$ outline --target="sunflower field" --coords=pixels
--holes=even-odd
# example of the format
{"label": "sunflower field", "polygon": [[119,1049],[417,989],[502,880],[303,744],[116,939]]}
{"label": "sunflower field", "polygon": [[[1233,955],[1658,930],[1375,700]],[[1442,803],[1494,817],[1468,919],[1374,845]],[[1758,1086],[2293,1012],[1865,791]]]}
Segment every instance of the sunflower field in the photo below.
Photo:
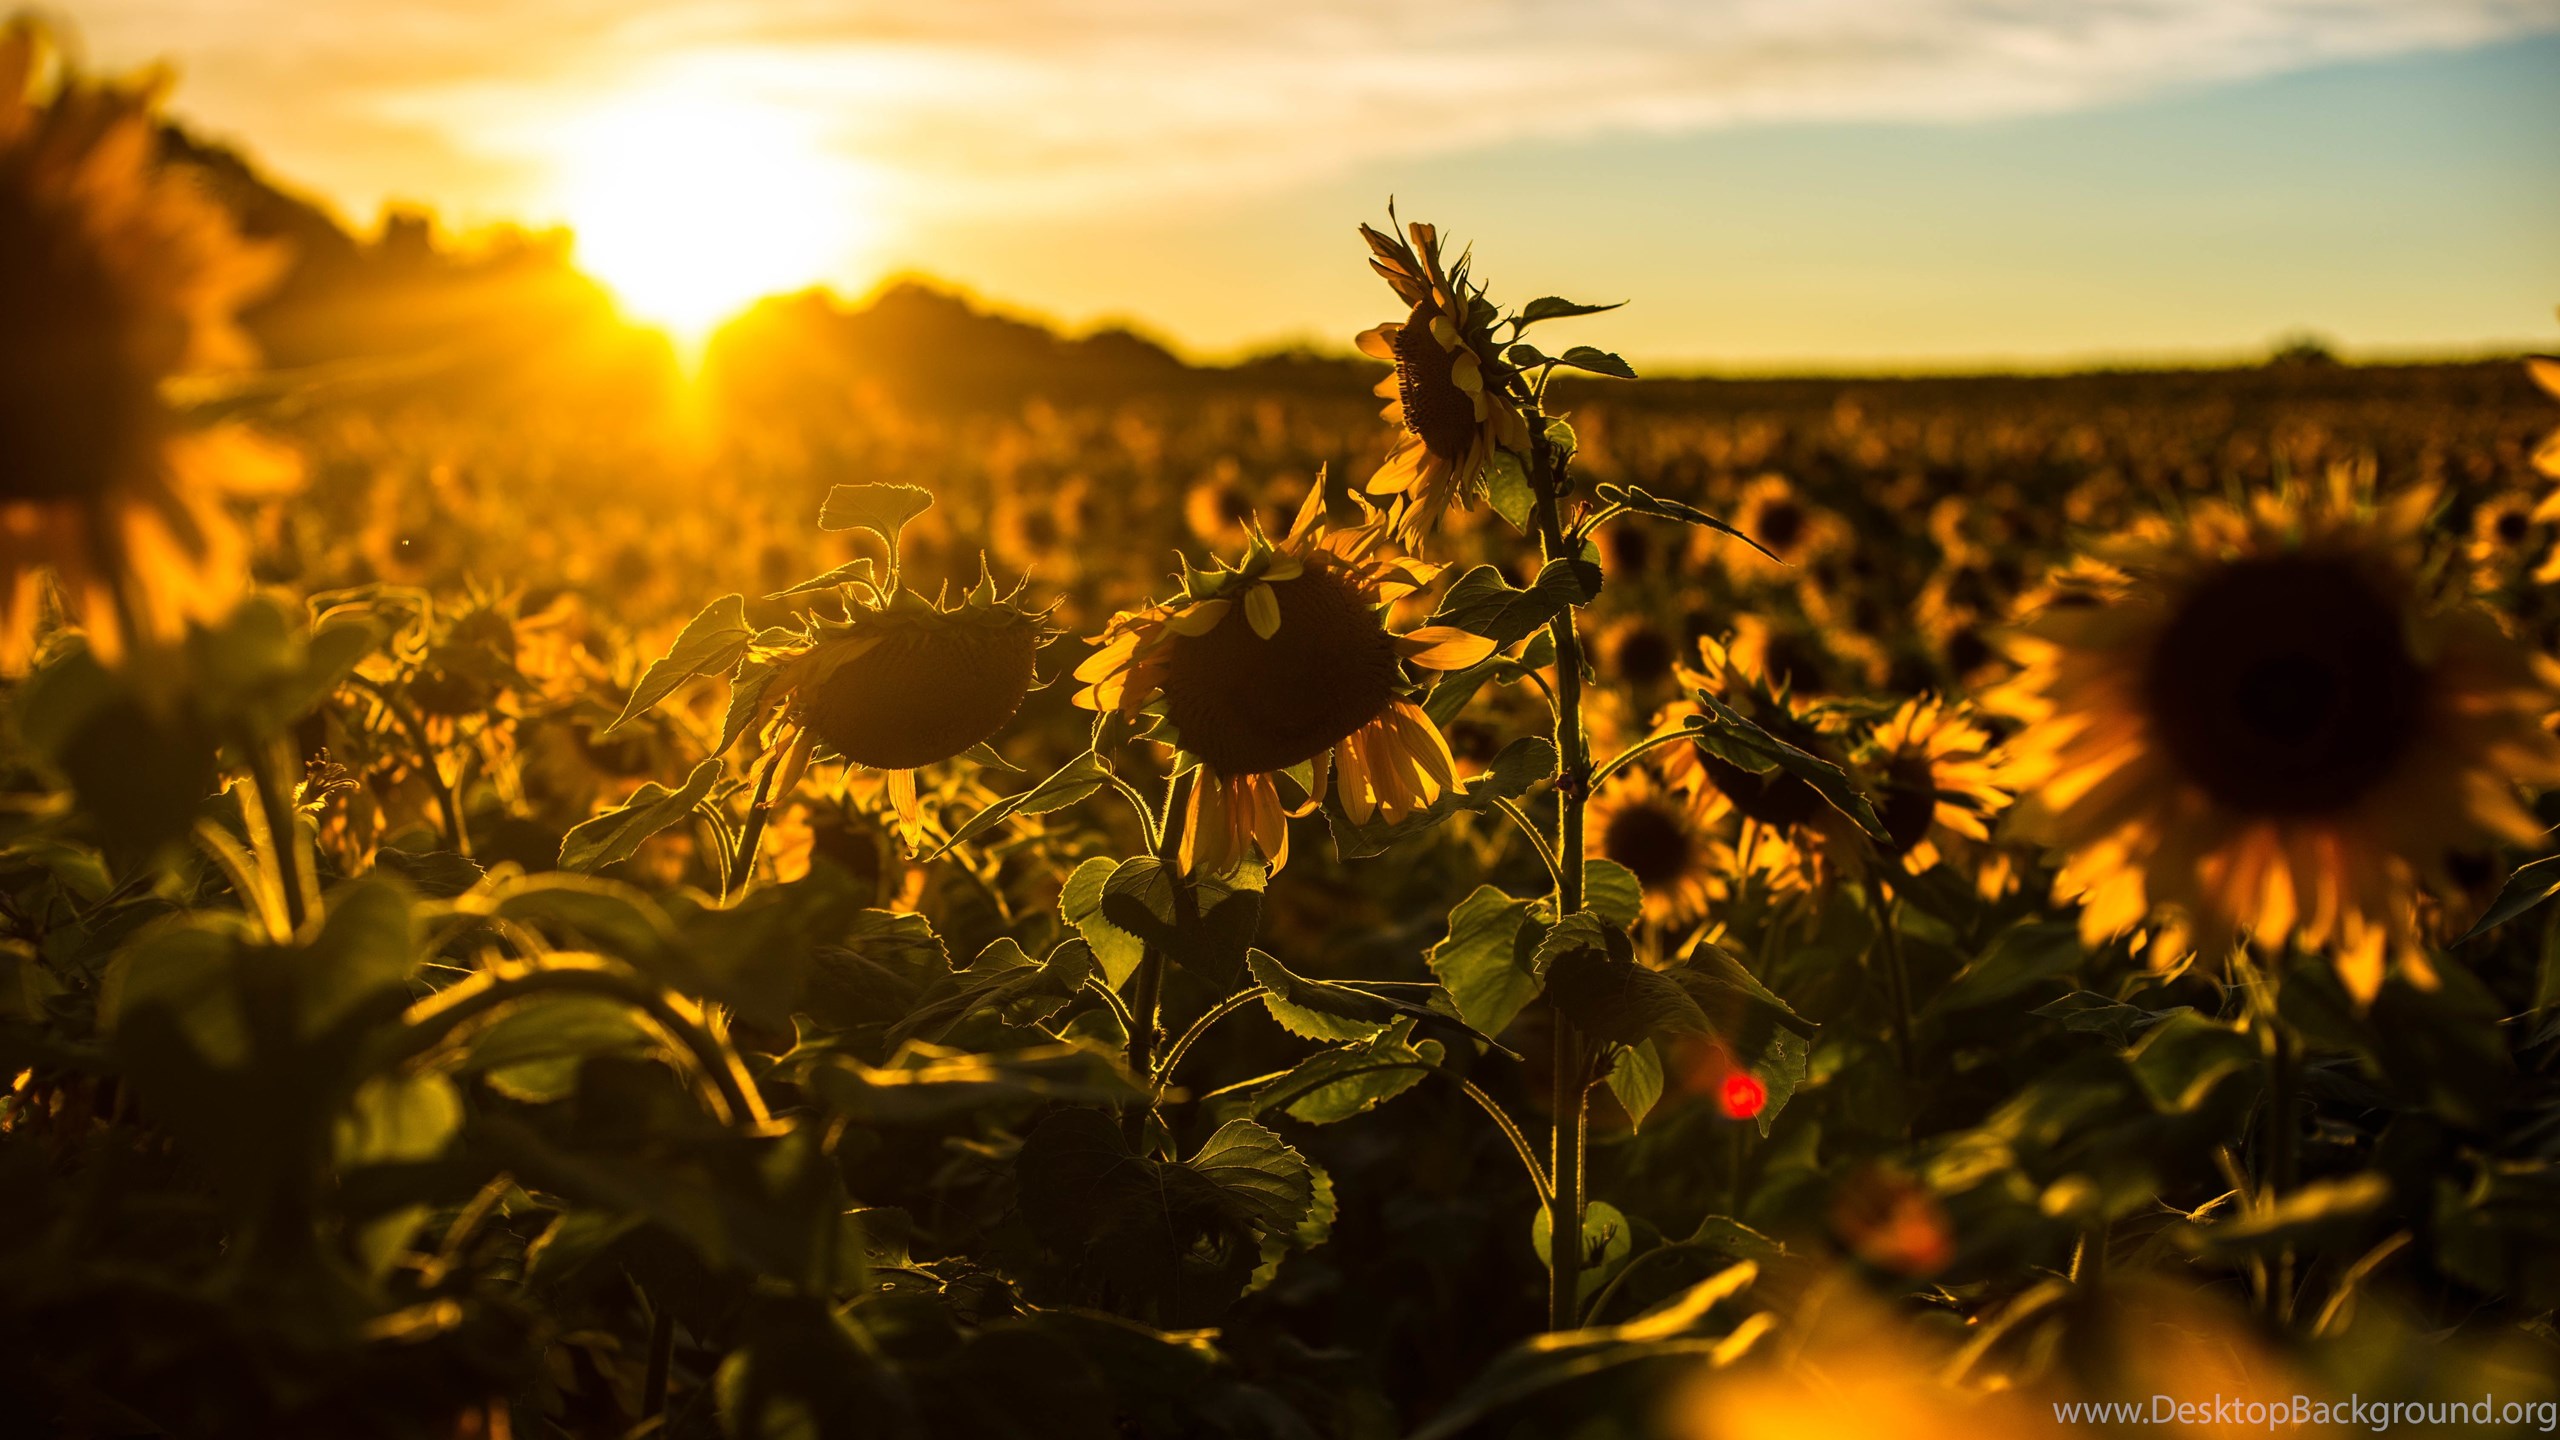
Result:
{"label": "sunflower field", "polygon": [[0,1429],[28,1436],[1706,1438],[2048,1434],[2073,1405],[2137,1402],[2145,1429],[2372,1428],[2377,1399],[2411,1432],[2548,1433],[2560,1380],[2560,906],[2560,859],[2539,859],[2560,782],[2560,361],[1906,380],[1648,381],[1603,347],[1608,319],[1420,223],[1344,224],[1341,262],[1381,281],[1361,352],[1195,370],[1122,335],[1067,341],[927,293],[772,301],[722,332],[692,375],[538,243],[466,258],[394,232],[323,279],[271,193],[161,119],[156,86],[63,71],[23,23],[0,44]]}

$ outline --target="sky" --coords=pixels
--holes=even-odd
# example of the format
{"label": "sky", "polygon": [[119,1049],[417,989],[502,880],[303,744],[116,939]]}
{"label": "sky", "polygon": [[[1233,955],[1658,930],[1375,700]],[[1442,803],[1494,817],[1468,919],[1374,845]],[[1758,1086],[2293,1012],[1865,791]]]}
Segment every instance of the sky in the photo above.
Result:
{"label": "sky", "polygon": [[2554,343],[2560,319],[2560,0],[1184,0],[365,0],[79,0],[51,11],[97,66],[172,63],[177,113],[367,227],[387,200],[431,206],[458,229],[510,220],[577,228],[581,253],[642,315],[697,329],[755,293],[822,282],[859,295],[894,273],[924,272],[1069,326],[1127,322],[1205,358],[1297,341],[1336,349],[1387,314],[1352,227],[1397,208],[1473,246],[1498,301],[1548,294],[1632,304],[1555,337],[1617,349],[1650,370],[1878,370],[2244,357],[2301,330],[2367,355],[2472,353]]}

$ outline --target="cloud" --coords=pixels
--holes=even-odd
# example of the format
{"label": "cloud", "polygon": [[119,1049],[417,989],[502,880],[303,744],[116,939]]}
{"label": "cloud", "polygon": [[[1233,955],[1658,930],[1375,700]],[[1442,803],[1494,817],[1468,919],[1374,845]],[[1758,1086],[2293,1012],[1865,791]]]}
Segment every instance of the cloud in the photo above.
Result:
{"label": "cloud", "polygon": [[948,216],[1069,213],[1285,187],[1375,162],[1537,139],[1808,121],[1958,122],[2083,108],[2182,87],[2560,28],[2560,0],[1437,0],[1383,6],[1375,0],[962,0],[850,6],[825,0],[380,0],[360,6],[312,6],[301,0],[95,0],[77,17],[102,55],[120,61],[170,54],[189,72],[181,100],[359,207],[386,193],[424,194],[468,209],[535,205],[559,118],[652,87],[731,89],[791,110],[917,206]]}

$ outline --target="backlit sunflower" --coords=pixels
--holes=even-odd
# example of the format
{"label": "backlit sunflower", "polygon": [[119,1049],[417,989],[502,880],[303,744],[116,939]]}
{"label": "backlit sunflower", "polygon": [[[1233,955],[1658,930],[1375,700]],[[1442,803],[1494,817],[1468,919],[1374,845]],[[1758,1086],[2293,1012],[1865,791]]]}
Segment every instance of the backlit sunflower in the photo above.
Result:
{"label": "backlit sunflower", "polygon": [[1051,637],[1046,615],[1023,606],[1019,590],[1000,595],[984,570],[978,586],[948,608],[903,588],[848,601],[845,621],[812,614],[803,630],[750,650],[738,685],[751,687],[753,714],[779,708],[767,735],[768,748],[782,748],[770,804],[779,811],[811,760],[841,759],[851,766],[883,772],[901,833],[911,845],[923,832],[915,770],[956,757],[995,736],[1013,717],[1034,682],[1037,650]]}
{"label": "backlit sunflower", "polygon": [[1728,852],[1722,853],[1712,825],[1727,807],[1715,791],[1686,795],[1672,792],[1639,764],[1611,780],[1590,803],[1585,830],[1587,855],[1617,862],[1634,874],[1642,889],[1645,918],[1663,926],[1681,926],[1703,919],[1722,892]]}
{"label": "backlit sunflower", "polygon": [[243,242],[230,217],[185,169],[162,159],[156,128],[157,79],[105,85],[66,72],[48,86],[49,48],[28,21],[0,28],[0,668],[26,661],[48,571],[100,655],[113,659],[133,644],[174,639],[188,621],[224,611],[244,580],[245,542],[220,505],[225,494],[282,487],[296,475],[291,461],[233,428],[191,428],[163,392],[170,381],[246,364],[252,353],[231,320],[237,308],[278,274],[282,254]]}
{"label": "backlit sunflower", "polygon": [[1200,762],[1190,795],[1181,859],[1186,868],[1210,874],[1229,869],[1257,847],[1275,870],[1287,859],[1287,818],[1273,777],[1289,771],[1315,806],[1335,788],[1345,815],[1356,825],[1376,815],[1392,823],[1429,804],[1458,783],[1447,741],[1413,698],[1401,665],[1457,670],[1489,655],[1494,642],[1451,627],[1426,627],[1399,635],[1386,629],[1381,608],[1429,582],[1439,567],[1378,553],[1388,528],[1383,513],[1350,528],[1327,528],[1319,483],[1286,539],[1276,545],[1256,534],[1239,565],[1185,573],[1180,597],[1115,616],[1095,652],[1077,668],[1079,706],[1154,720],[1153,737]]}
{"label": "backlit sunflower", "polygon": [[[1667,747],[1661,767],[1665,782],[1675,789],[1721,798],[1741,818],[1733,853],[1742,871],[1761,875],[1779,891],[1802,892],[1818,888],[1829,873],[1828,851],[1861,843],[1863,834],[1810,784],[1780,767],[1756,774],[1697,745]],[[1683,690],[1709,693],[1774,737],[1838,766],[1847,762],[1831,713],[1798,695],[1784,680],[1758,668],[1736,644],[1703,638],[1699,645],[1700,668],[1680,667]],[[1694,700],[1668,708],[1661,724],[1676,727],[1704,708]]]}
{"label": "backlit sunflower", "polygon": [[2539,828],[2514,789],[2560,781],[2560,748],[2539,722],[2554,706],[2552,664],[2510,643],[2489,615],[2471,605],[2432,611],[2420,604],[2412,550],[2433,493],[2417,488],[2377,507],[2335,492],[2315,501],[2265,495],[2247,511],[2209,504],[2181,525],[2159,520],[2136,528],[2022,626],[2011,648],[2024,669],[1989,702],[2026,723],[2010,744],[2001,780],[2016,791],[2018,833],[2069,853],[2057,887],[2082,899],[2082,931],[2094,944],[2167,905],[2191,924],[2201,953],[2213,954],[2242,932],[2267,945],[2333,950],[2343,980],[2360,998],[2373,996],[2394,953],[2423,981],[2431,974],[2410,930],[2418,890],[2449,887],[2448,855],[2533,838]]}
{"label": "backlit sunflower", "polygon": [[1364,224],[1360,230],[1373,252],[1372,264],[1411,310],[1405,321],[1386,323],[1359,335],[1360,350],[1395,367],[1375,391],[1389,402],[1382,414],[1401,429],[1394,449],[1366,486],[1371,495],[1393,495],[1396,536],[1409,548],[1417,548],[1452,504],[1468,508],[1481,491],[1497,448],[1525,456],[1530,444],[1526,419],[1507,389],[1511,372],[1500,363],[1491,331],[1497,312],[1479,287],[1469,287],[1466,258],[1444,268],[1435,227],[1417,221],[1407,227],[1411,244]]}
{"label": "backlit sunflower", "polygon": [[1988,733],[1960,706],[1934,698],[1915,698],[1905,702],[1867,737],[1864,768],[1876,778],[1871,790],[1886,834],[1885,846],[1914,873],[1924,872],[1946,860],[1962,860],[1991,839],[1987,821],[2007,806],[2010,796],[1999,784]]}

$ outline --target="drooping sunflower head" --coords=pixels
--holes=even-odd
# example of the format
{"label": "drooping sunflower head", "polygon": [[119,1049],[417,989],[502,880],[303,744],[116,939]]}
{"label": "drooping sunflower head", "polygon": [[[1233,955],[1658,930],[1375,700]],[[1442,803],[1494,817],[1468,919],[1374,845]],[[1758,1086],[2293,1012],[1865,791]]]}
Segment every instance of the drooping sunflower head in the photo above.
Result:
{"label": "drooping sunflower head", "polygon": [[992,738],[1012,719],[1034,682],[1037,651],[1048,637],[1044,616],[1020,606],[1017,596],[996,596],[990,580],[952,608],[937,605],[902,589],[877,608],[856,606],[847,622],[819,621],[820,635],[786,673],[791,715],[819,744],[854,765],[897,772],[948,760]]}
{"label": "drooping sunflower head", "polygon": [[1731,868],[1731,855],[1714,831],[1714,822],[1727,810],[1717,792],[1678,794],[1640,766],[1613,780],[1593,799],[1586,824],[1587,854],[1623,865],[1634,874],[1643,892],[1645,917],[1661,925],[1676,926],[1700,921],[1724,891],[1723,877]]}
{"label": "drooping sunflower head", "polygon": [[1388,403],[1381,414],[1399,429],[1392,451],[1366,487],[1371,494],[1394,496],[1395,531],[1407,547],[1418,547],[1451,505],[1466,508],[1482,491],[1497,450],[1525,454],[1530,442],[1514,373],[1500,360],[1492,330],[1498,311],[1479,286],[1470,285],[1466,257],[1444,266],[1436,227],[1417,222],[1406,228],[1411,242],[1363,224],[1360,231],[1372,250],[1372,265],[1410,310],[1403,320],[1377,326],[1357,337],[1360,350],[1395,367],[1375,392]]}
{"label": "drooping sunflower head", "polygon": [[1186,846],[1209,868],[1224,868],[1255,842],[1276,867],[1286,856],[1286,833],[1271,777],[1290,772],[1314,802],[1338,772],[1344,812],[1360,824],[1374,812],[1398,820],[1456,783],[1447,743],[1414,701],[1402,667],[1458,668],[1485,657],[1493,642],[1442,626],[1393,634],[1383,608],[1431,580],[1436,567],[1378,554],[1385,517],[1348,529],[1325,529],[1320,485],[1288,538],[1276,545],[1256,530],[1241,561],[1204,571],[1185,569],[1177,598],[1114,617],[1096,652],[1077,668],[1079,705],[1152,722],[1151,736],[1200,764]]}
{"label": "drooping sunflower head", "polygon": [[190,431],[163,394],[170,380],[246,363],[252,355],[231,317],[281,270],[281,253],[249,244],[192,172],[162,156],[155,114],[159,80],[105,85],[56,68],[38,28],[23,19],[0,28],[0,516],[0,662],[24,658],[43,569],[52,571],[102,654],[117,654],[126,640],[172,638],[187,619],[212,616],[239,587],[244,548],[217,501],[229,489],[278,487],[292,478],[290,462],[233,431]]}
{"label": "drooping sunflower head", "polygon": [[2428,974],[2408,931],[2417,891],[2448,884],[2447,860],[2454,852],[2531,839],[2537,829],[2515,789],[2560,781],[2560,747],[2539,723],[2554,705],[2552,665],[2512,644],[2484,610],[2431,605],[2420,589],[2413,550],[2433,494],[2420,488],[2378,506],[2346,494],[2265,497],[2249,510],[2206,505],[2182,525],[2153,521],[2128,534],[2022,626],[2011,647],[2023,669],[1990,702],[2026,724],[2011,743],[2001,779],[2020,796],[2016,822],[2024,835],[2069,853],[2060,885],[2083,898],[2083,929],[2094,938],[2122,931],[2162,904],[2182,913],[2208,945],[2245,931],[2266,943],[2333,949],[2350,987],[2369,997],[2394,951]]}

